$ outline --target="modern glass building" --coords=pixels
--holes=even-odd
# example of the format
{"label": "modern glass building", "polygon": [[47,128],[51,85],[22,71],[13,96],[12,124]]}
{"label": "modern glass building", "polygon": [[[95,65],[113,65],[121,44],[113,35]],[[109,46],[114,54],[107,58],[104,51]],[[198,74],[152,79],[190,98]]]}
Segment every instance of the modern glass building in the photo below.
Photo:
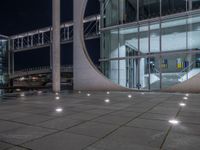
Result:
{"label": "modern glass building", "polygon": [[168,88],[186,81],[199,73],[200,73],[200,0],[101,0],[101,32],[102,30],[101,39],[101,60],[100,58],[102,72],[110,79],[114,82],[126,87],[131,88],[151,90],[156,90]]}
{"label": "modern glass building", "polygon": [[2,87],[6,85],[8,80],[8,74],[7,59],[7,38],[5,36],[1,35],[0,36],[0,87]]}

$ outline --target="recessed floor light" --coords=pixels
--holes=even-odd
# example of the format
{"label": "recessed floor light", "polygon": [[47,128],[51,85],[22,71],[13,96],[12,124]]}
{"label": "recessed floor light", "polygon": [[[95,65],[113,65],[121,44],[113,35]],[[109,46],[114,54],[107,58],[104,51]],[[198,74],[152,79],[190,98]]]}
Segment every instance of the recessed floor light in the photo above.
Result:
{"label": "recessed floor light", "polygon": [[61,98],[58,96],[56,96],[55,99],[58,100]]}
{"label": "recessed floor light", "polygon": [[187,94],[185,94],[186,97],[190,97],[189,96],[188,92]]}
{"label": "recessed floor light", "polygon": [[184,100],[188,100],[188,97],[183,97]]}
{"label": "recessed floor light", "polygon": [[38,91],[38,94],[42,94],[42,91]]}
{"label": "recessed floor light", "polygon": [[81,94],[81,91],[78,91],[79,94]]}
{"label": "recessed floor light", "polygon": [[105,99],[104,101],[107,103],[111,102],[110,101],[110,99]]}
{"label": "recessed floor light", "polygon": [[55,93],[56,96],[60,95],[58,94],[60,93]]}
{"label": "recessed floor light", "polygon": [[109,91],[106,92],[109,96],[110,92]]}
{"label": "recessed floor light", "polygon": [[61,112],[64,110],[61,108],[56,108],[56,112],[60,113]]}
{"label": "recessed floor light", "polygon": [[87,95],[88,97],[92,95],[88,93]]}
{"label": "recessed floor light", "polygon": [[187,105],[184,103],[180,103],[178,104],[182,107],[185,107]]}
{"label": "recessed floor light", "polygon": [[23,97],[25,96],[25,93],[21,93],[20,96]]}
{"label": "recessed floor light", "polygon": [[16,89],[17,92],[20,92],[22,90],[20,89]]}
{"label": "recessed floor light", "polygon": [[132,95],[128,95],[128,98],[132,98]]}
{"label": "recessed floor light", "polygon": [[141,94],[143,95],[146,94],[142,92]]}
{"label": "recessed floor light", "polygon": [[171,119],[173,120],[169,120],[169,123],[173,125],[175,125],[179,124],[179,121],[175,119]]}

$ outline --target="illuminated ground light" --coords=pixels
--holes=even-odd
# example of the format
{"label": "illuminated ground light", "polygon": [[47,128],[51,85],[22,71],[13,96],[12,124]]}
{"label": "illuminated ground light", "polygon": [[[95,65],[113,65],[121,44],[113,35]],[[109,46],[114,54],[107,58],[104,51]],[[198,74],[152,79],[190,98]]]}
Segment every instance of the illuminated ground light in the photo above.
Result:
{"label": "illuminated ground light", "polygon": [[88,93],[87,95],[88,97],[92,95]]}
{"label": "illuminated ground light", "polygon": [[143,92],[140,94],[144,95],[146,93]]}
{"label": "illuminated ground light", "polygon": [[42,94],[42,91],[38,91],[38,94]]}
{"label": "illuminated ground light", "polygon": [[58,94],[60,93],[55,93],[56,96],[60,95]]}
{"label": "illuminated ground light", "polygon": [[132,98],[132,95],[128,95],[128,98]]}
{"label": "illuminated ground light", "polygon": [[110,99],[106,99],[104,100],[106,103],[110,103]]}
{"label": "illuminated ground light", "polygon": [[22,90],[20,89],[16,89],[17,92],[20,92]]}
{"label": "illuminated ground light", "polygon": [[190,97],[189,96],[188,92],[187,94],[185,94],[186,97]]}
{"label": "illuminated ground light", "polygon": [[21,93],[20,96],[23,97],[25,96],[25,93]]}
{"label": "illuminated ground light", "polygon": [[61,113],[59,112],[63,112],[63,109],[61,108],[56,108],[56,112]]}
{"label": "illuminated ground light", "polygon": [[60,97],[58,96],[55,97],[56,100],[60,100]]}
{"label": "illuminated ground light", "polygon": [[184,107],[187,105],[184,103],[179,103],[179,106]]}
{"label": "illuminated ground light", "polygon": [[81,94],[81,91],[78,91],[79,94]]}
{"label": "illuminated ground light", "polygon": [[106,92],[109,96],[110,92],[109,91]]}
{"label": "illuminated ground light", "polygon": [[178,125],[179,123],[179,121],[175,119],[171,119],[173,120],[169,120],[168,122],[173,125]]}
{"label": "illuminated ground light", "polygon": [[184,100],[188,100],[188,97],[183,97]]}

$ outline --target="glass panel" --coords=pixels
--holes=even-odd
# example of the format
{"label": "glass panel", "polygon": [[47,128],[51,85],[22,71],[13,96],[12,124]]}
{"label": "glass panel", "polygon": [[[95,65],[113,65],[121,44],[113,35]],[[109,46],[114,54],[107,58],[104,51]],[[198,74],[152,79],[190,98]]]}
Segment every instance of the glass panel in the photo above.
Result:
{"label": "glass panel", "polygon": [[167,21],[163,23],[162,24],[162,51],[183,51],[187,50],[187,44],[186,39],[187,33],[187,21],[186,19],[182,19],[176,18],[177,19]]}
{"label": "glass panel", "polygon": [[140,80],[139,78],[140,82],[140,86],[142,86],[139,88],[144,89],[149,89],[149,72],[148,59],[146,58],[142,58],[138,59],[139,61],[139,74]]}
{"label": "glass panel", "polygon": [[162,56],[161,62],[162,76],[162,86],[163,90],[165,88],[172,87],[172,86],[180,83],[179,78],[179,76],[182,76],[183,72],[189,65],[189,58],[186,53],[182,55],[176,55]]}
{"label": "glass panel", "polygon": [[113,60],[115,61],[110,61],[110,79],[115,83],[120,83],[118,82],[119,76],[118,77],[119,74],[119,69],[118,65],[119,67],[118,60]]}
{"label": "glass panel", "polygon": [[105,4],[104,8],[105,6],[105,18],[106,16],[105,24],[106,26],[117,25],[119,22],[119,7],[118,0],[106,0]]}
{"label": "glass panel", "polygon": [[141,26],[139,30],[140,32],[140,53],[141,55],[145,55],[149,53],[149,37],[148,39],[149,35],[149,27],[147,26],[142,26],[142,28]]}
{"label": "glass panel", "polygon": [[104,52],[102,53],[103,57],[101,58],[114,58],[118,57],[119,40],[118,39],[118,30],[110,30],[112,31],[105,32],[104,35],[104,39],[102,39],[103,41],[103,50]]}
{"label": "glass panel", "polygon": [[120,45],[119,52],[119,57],[125,57],[134,56],[138,55],[138,28],[136,27],[133,27],[129,28],[124,28],[120,29],[119,34]]}
{"label": "glass panel", "polygon": [[137,20],[137,0],[120,0],[124,2],[125,2],[125,9],[124,18],[124,22],[132,22]]}
{"label": "glass panel", "polygon": [[156,24],[151,24],[150,27],[150,52],[152,53],[156,53],[160,52],[160,24],[158,23],[154,23]]}
{"label": "glass panel", "polygon": [[152,57],[150,58],[149,59],[150,76],[150,89],[152,90],[156,90],[160,89],[160,73],[161,75],[160,66],[160,57]]}
{"label": "glass panel", "polygon": [[200,50],[200,38],[199,40],[200,34],[200,16],[192,16],[194,17],[190,16],[192,17],[188,19],[188,46],[189,50]]}
{"label": "glass panel", "polygon": [[200,7],[200,0],[191,0],[192,2],[192,9],[199,9]]}
{"label": "glass panel", "polygon": [[127,73],[126,70],[127,66],[126,68],[126,60],[119,60],[119,84],[125,87],[126,87],[127,76],[126,73]]}
{"label": "glass panel", "polygon": [[139,19],[141,20],[149,18],[152,18],[160,16],[160,0],[139,0]]}
{"label": "glass panel", "polygon": [[137,71],[136,67],[137,69],[137,64],[136,59],[127,59],[126,62],[126,87],[131,88],[136,88],[137,83],[136,79],[137,81]]}
{"label": "glass panel", "polygon": [[176,13],[185,12],[186,10],[186,0],[162,0],[162,16],[163,16]]}

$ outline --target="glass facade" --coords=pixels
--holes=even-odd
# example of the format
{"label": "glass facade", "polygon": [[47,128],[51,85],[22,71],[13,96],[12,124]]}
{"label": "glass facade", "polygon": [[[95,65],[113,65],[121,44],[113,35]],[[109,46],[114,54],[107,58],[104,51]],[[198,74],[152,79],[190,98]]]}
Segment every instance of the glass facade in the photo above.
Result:
{"label": "glass facade", "polygon": [[[200,12],[192,9],[198,9],[200,5],[200,1],[196,0],[109,0],[104,3],[105,7],[103,11],[105,16],[103,17],[104,25],[102,29],[101,48],[101,60],[100,58],[102,72],[110,79],[114,82],[126,87],[130,88],[150,90],[155,90],[164,89],[185,81],[185,80],[189,79],[200,72]],[[186,12],[190,10],[190,14]],[[127,22],[133,22],[128,24]]]}
{"label": "glass facade", "polygon": [[3,37],[2,38],[0,34],[0,87],[2,87],[6,85],[7,83],[8,78],[8,74],[6,73],[8,73],[7,60],[7,39]]}
{"label": "glass facade", "polygon": [[103,7],[102,5],[101,9],[104,20],[104,27],[106,27],[114,25],[122,24],[135,21],[139,21],[152,18],[169,15],[188,11],[198,9],[200,8],[200,0],[104,0],[104,3],[102,3]]}

